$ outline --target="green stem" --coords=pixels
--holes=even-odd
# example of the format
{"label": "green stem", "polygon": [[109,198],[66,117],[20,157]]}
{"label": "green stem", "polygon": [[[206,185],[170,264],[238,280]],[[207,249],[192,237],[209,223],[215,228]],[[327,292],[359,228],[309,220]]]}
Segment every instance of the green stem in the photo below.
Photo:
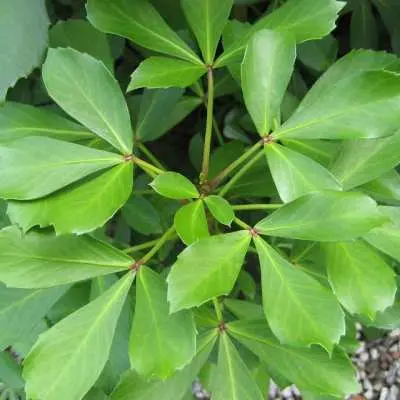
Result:
{"label": "green stem", "polygon": [[211,67],[208,70],[207,79],[208,77],[208,91],[206,125],[205,137],[203,155],[202,170],[200,176],[200,183],[206,182],[208,178],[210,157],[211,149],[211,145],[213,125],[213,116],[214,96],[214,92],[213,71]]}
{"label": "green stem", "polygon": [[154,165],[162,170],[165,170],[164,166],[162,164],[156,157],[143,143],[139,143],[138,146],[139,148],[153,164],[156,164]]}
{"label": "green stem", "polygon": [[242,204],[240,205],[233,205],[232,208],[239,211],[246,210],[274,210],[279,208],[283,206],[283,204]]}
{"label": "green stem", "polygon": [[210,183],[210,185],[214,188],[218,186],[229,174],[244,162],[252,155],[263,146],[263,141],[261,140],[255,144],[250,148],[241,156],[233,162],[218,174]]}
{"label": "green stem", "polygon": [[218,298],[213,298],[213,302],[217,318],[219,322],[223,321],[223,316],[221,306],[219,302]]}
{"label": "green stem", "polygon": [[264,151],[262,150],[251,160],[242,167],[230,180],[220,191],[219,194],[220,196],[224,196],[234,185],[261,157],[265,156],[264,155]]}
{"label": "green stem", "polygon": [[132,158],[132,162],[137,165],[141,168],[146,172],[151,171],[153,174],[155,176],[164,172],[164,171],[157,167],[145,161],[134,155],[132,155],[131,158]]}
{"label": "green stem", "polygon": [[147,263],[163,246],[169,239],[171,235],[175,232],[175,227],[173,226],[167,230],[164,234],[157,242],[151,250],[140,260],[140,264],[142,265]]}
{"label": "green stem", "polygon": [[234,220],[235,223],[239,226],[244,229],[251,229],[251,227],[246,223],[240,219],[236,217]]}
{"label": "green stem", "polygon": [[157,243],[159,239],[155,239],[155,240],[150,241],[124,249],[123,252],[127,254],[137,252],[145,249],[150,248],[156,244],[158,244]]}

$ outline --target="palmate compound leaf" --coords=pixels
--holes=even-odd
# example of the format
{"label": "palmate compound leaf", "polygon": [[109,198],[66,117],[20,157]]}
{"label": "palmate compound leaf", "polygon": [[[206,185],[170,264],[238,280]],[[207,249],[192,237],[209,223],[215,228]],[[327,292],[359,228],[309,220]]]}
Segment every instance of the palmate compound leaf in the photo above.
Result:
{"label": "palmate compound leaf", "polygon": [[12,222],[18,224],[25,232],[37,225],[41,227],[53,226],[58,235],[71,233],[80,234],[90,232],[104,225],[123,205],[128,199],[132,191],[132,175],[133,167],[132,163],[122,163],[94,177],[90,177],[53,194],[37,200],[29,201],[9,201],[7,212]]}
{"label": "palmate compound leaf", "polygon": [[209,236],[209,230],[203,200],[200,199],[184,205],[175,213],[174,220],[174,226],[178,235],[185,244],[189,245],[202,238]]}
{"label": "palmate compound leaf", "polygon": [[[308,93],[294,113],[273,135],[276,139],[322,139],[359,139],[376,138],[392,134],[398,127],[400,118],[396,112],[400,103],[399,91],[400,87],[400,75],[398,71],[398,60],[380,54],[375,57],[362,53],[351,53],[331,67],[316,83]],[[366,59],[366,65],[357,68],[360,59]],[[353,71],[344,73],[345,68],[350,66]]]}
{"label": "palmate compound leaf", "polygon": [[289,0],[281,7],[257,21],[247,33],[226,48],[223,54],[219,57],[215,63],[216,67],[220,67],[237,62],[241,62],[249,38],[255,33],[263,29],[269,29],[283,33],[288,33],[294,37],[296,42],[300,43],[308,40],[321,38],[325,36],[334,29],[336,20],[339,12],[343,7],[345,3],[334,0],[321,0],[317,2],[313,0]]}
{"label": "palmate compound leaf", "polygon": [[263,400],[264,398],[245,362],[242,359],[238,351],[226,333],[220,334],[217,369],[215,377],[212,383],[211,391],[213,400]]}
{"label": "palmate compound leaf", "polygon": [[40,108],[25,104],[13,102],[6,102],[0,108],[0,143],[14,140],[28,136],[44,136],[51,137],[55,139],[70,141],[74,142],[85,139],[93,139],[95,136],[90,131],[76,123],[42,107]]}
{"label": "palmate compound leaf", "polygon": [[381,251],[387,254],[398,261],[400,261],[400,209],[396,207],[383,206],[379,208],[383,214],[389,217],[390,221],[383,225],[375,228],[366,234],[363,238],[369,243]]}
{"label": "palmate compound leaf", "polygon": [[23,376],[26,382],[26,391],[29,398],[39,398],[43,400],[52,400],[56,398],[60,400],[81,399],[95,383],[101,372],[108,358],[117,322],[134,277],[133,272],[128,272],[125,276],[95,300],[67,317],[40,336],[24,362]]}
{"label": "palmate compound leaf", "polygon": [[380,212],[375,201],[360,192],[349,192],[321,191],[305,195],[285,205],[257,224],[255,228],[258,232],[265,235],[324,242],[330,242],[350,240],[362,236],[374,228],[380,226],[389,220]]}
{"label": "palmate compound leaf", "polygon": [[228,324],[228,332],[237,340],[251,351],[264,362],[272,367],[275,372],[292,382],[302,391],[309,391],[317,395],[333,396],[342,399],[359,391],[359,386],[356,379],[355,369],[349,359],[343,351],[336,347],[331,357],[320,347],[300,348],[284,346],[273,335],[265,321],[238,321]]}
{"label": "palmate compound leaf", "polygon": [[154,56],[148,58],[141,62],[141,63],[131,76],[131,80],[127,89],[128,92],[142,87],[149,88],[164,88],[175,87],[186,88],[194,83],[207,72],[207,67],[181,60],[165,57]]}
{"label": "palmate compound leaf", "polygon": [[207,237],[199,240],[188,247],[179,255],[177,260],[173,266],[167,279],[168,285],[168,300],[170,304],[170,312],[176,312],[182,309],[198,306],[218,296],[227,294],[232,290],[242,265],[251,240],[251,236],[248,231],[240,231],[236,232]]}
{"label": "palmate compound leaf", "polygon": [[280,119],[280,106],[292,73],[296,56],[296,48],[294,38],[289,35],[280,33],[272,30],[261,30],[250,39],[243,61],[241,71],[241,78],[244,101],[258,132],[262,136],[267,135],[274,126]]}
{"label": "palmate compound leaf", "polygon": [[313,344],[318,344],[324,347],[330,354],[333,350],[334,344],[338,343],[341,336],[345,334],[345,325],[344,314],[332,292],[301,270],[292,265],[262,239],[259,236],[254,239],[259,257],[261,270],[263,305],[265,315],[272,330],[282,344],[301,346],[309,346]]}
{"label": "palmate compound leaf", "polygon": [[377,312],[382,311],[393,304],[397,288],[394,271],[390,268],[374,249],[361,240],[349,242],[342,242],[325,244],[324,248],[327,270],[330,283],[338,299],[350,313],[362,315],[373,321]]}
{"label": "palmate compound leaf", "polygon": [[85,53],[81,53],[70,48],[50,49],[42,69],[43,80],[49,94],[57,104],[73,117],[89,129],[108,142],[122,153],[130,154],[132,150],[133,138],[128,108],[121,90],[115,78],[102,62]]}
{"label": "palmate compound leaf", "polygon": [[69,143],[46,137],[26,137],[7,143],[0,144],[0,168],[2,172],[0,176],[0,196],[5,199],[28,200],[40,198],[77,181],[95,172],[124,162],[124,158],[117,154],[91,148],[73,143]]}
{"label": "palmate compound leaf", "polygon": [[203,63],[191,49],[166,23],[162,17],[148,0],[89,0],[86,7],[88,18],[91,24],[101,31],[118,35],[129,39],[140,46],[161,53],[186,60],[198,65]]}
{"label": "palmate compound leaf", "polygon": [[109,274],[120,271],[127,270],[133,261],[130,257],[106,243],[89,236],[55,236],[51,233],[33,232],[23,235],[14,225],[0,230],[0,280],[10,287],[21,288],[45,288],[79,281],[98,276]]}
{"label": "palmate compound leaf", "polygon": [[20,289],[8,288],[0,283],[0,325],[2,328],[0,331],[0,351],[2,351],[16,342],[26,337],[39,323],[53,305],[68,290],[69,286],[59,286],[47,289]]}
{"label": "palmate compound leaf", "polygon": [[1,22],[0,31],[0,35],[3,39],[0,44],[0,63],[1,67],[0,86],[0,104],[4,101],[8,88],[14,86],[18,79],[22,77],[26,77],[32,70],[40,65],[47,46],[48,38],[48,30],[49,20],[46,9],[46,5],[44,0],[16,0],[12,2],[5,0],[0,0],[0,13],[3,17]]}
{"label": "palmate compound leaf", "polygon": [[181,0],[181,5],[186,18],[196,38],[201,50],[205,63],[211,65],[213,64],[214,59],[218,43],[229,17],[233,4],[233,0],[221,0],[217,2],[213,0]]}
{"label": "palmate compound leaf", "polygon": [[202,367],[207,360],[215,344],[217,337],[217,330],[213,330],[202,334],[197,337],[196,355],[189,365],[178,371],[172,376],[165,381],[159,380],[147,380],[141,377],[134,371],[128,371],[123,375],[119,384],[111,395],[111,400],[181,400],[191,388],[193,382]]}
{"label": "palmate compound leaf", "polygon": [[310,192],[327,189],[341,191],[341,186],[339,182],[331,172],[317,162],[306,156],[278,144],[272,143],[265,145],[264,148],[270,170],[281,199],[285,202],[289,202]]}
{"label": "palmate compound leaf", "polygon": [[138,374],[147,379],[159,379],[164,380],[172,376],[176,371],[181,369],[192,360],[196,351],[196,329],[192,312],[188,310],[183,310],[173,314],[169,314],[169,307],[167,301],[167,284],[161,276],[147,267],[142,265],[137,274],[135,311],[130,340],[130,354],[131,366]]}

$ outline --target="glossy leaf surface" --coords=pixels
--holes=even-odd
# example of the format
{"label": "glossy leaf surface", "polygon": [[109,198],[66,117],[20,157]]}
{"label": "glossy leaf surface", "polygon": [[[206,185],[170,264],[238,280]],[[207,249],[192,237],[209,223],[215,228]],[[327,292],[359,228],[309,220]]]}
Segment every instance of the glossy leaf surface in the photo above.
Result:
{"label": "glossy leaf surface", "polygon": [[24,369],[23,376],[27,383],[26,390],[29,397],[47,400],[56,398],[63,400],[74,398],[81,398],[88,392],[99,376],[108,358],[117,322],[128,291],[135,277],[130,272],[98,298],[61,321],[40,337],[24,362]]}
{"label": "glossy leaf surface", "polygon": [[88,147],[44,137],[27,137],[12,142],[0,144],[0,168],[2,172],[0,179],[0,196],[6,199],[27,200],[42,197],[79,180],[97,171],[122,163],[124,158],[117,154],[94,149]]}
{"label": "glossy leaf surface", "polygon": [[224,198],[214,195],[210,195],[212,196],[207,196],[204,200],[209,210],[216,220],[222,224],[230,226],[235,216],[232,206]]}
{"label": "glossy leaf surface", "polygon": [[271,329],[282,344],[301,346],[309,346],[313,344],[319,344],[332,353],[334,344],[339,342],[340,337],[345,334],[345,327],[344,314],[333,294],[318,282],[288,262],[262,239],[257,236],[255,243],[259,257],[262,279],[263,306],[265,314]]}
{"label": "glossy leaf surface", "polygon": [[308,193],[326,189],[341,191],[341,185],[331,172],[315,161],[305,156],[279,144],[273,143],[265,146],[265,152],[270,170],[280,197],[285,202],[289,202]]}
{"label": "glossy leaf surface", "polygon": [[[97,176],[79,182],[49,196],[34,201],[9,201],[7,212],[13,223],[17,223],[25,232],[37,225],[41,227],[53,226],[58,235],[69,233],[81,234],[90,232],[103,225],[118,211],[128,199],[132,190],[132,163],[122,163]],[[74,210],[73,214],[69,210]]]}
{"label": "glossy leaf surface", "polygon": [[161,88],[178,87],[185,88],[195,82],[203,75],[207,72],[205,67],[185,61],[166,57],[150,57],[142,62],[139,66],[133,73],[127,91],[131,91],[142,87],[151,88]]}
{"label": "glossy leaf surface", "polygon": [[245,103],[259,134],[265,137],[280,119],[280,106],[292,73],[296,56],[296,50],[295,43],[292,37],[272,30],[261,30],[250,39],[242,64],[241,75],[242,88]]}
{"label": "glossy leaf surface", "polygon": [[50,49],[42,71],[44,83],[49,94],[66,112],[121,152],[130,155],[132,148],[132,135],[129,112],[119,85],[111,73],[102,62],[88,55],[69,48],[67,49],[60,48],[56,49]]}
{"label": "glossy leaf surface", "polygon": [[393,304],[397,288],[395,278],[394,272],[377,253],[371,247],[360,240],[352,242],[342,242],[325,245],[325,252],[328,277],[336,296],[347,310],[353,314],[358,314],[363,315],[372,320],[374,319],[377,312],[382,311]]}
{"label": "glossy leaf surface", "polygon": [[166,172],[157,176],[150,185],[156,192],[165,197],[175,199],[199,198],[199,193],[195,186],[187,178],[182,175],[178,173],[172,172]]}
{"label": "glossy leaf surface", "polygon": [[170,315],[167,300],[167,286],[164,280],[156,273],[147,267],[142,265],[137,275],[135,312],[130,340],[130,355],[131,365],[143,378],[157,378],[163,380],[172,376],[177,370],[181,370],[194,357],[196,349],[196,330],[192,313],[185,310]]}
{"label": "glossy leaf surface", "polygon": [[0,260],[0,280],[10,287],[23,288],[42,288],[61,285],[128,269],[133,262],[131,258],[123,253],[107,244],[89,236],[76,237],[72,236],[63,236],[57,237],[50,233],[31,232],[24,235],[15,227],[11,226],[0,231],[0,248],[2,256]]}
{"label": "glossy leaf surface", "polygon": [[88,0],[86,8],[89,21],[98,29],[104,32],[111,33],[128,38],[140,46],[165,54],[184,59],[196,64],[201,64],[200,60],[191,49],[166,23],[161,16],[149,1],[145,0],[136,0],[133,2],[129,0],[114,0],[111,2],[108,0]]}
{"label": "glossy leaf surface", "polygon": [[335,397],[344,398],[348,395],[359,392],[359,385],[356,379],[354,367],[348,357],[340,349],[335,349],[331,358],[323,349],[316,347],[309,349],[294,348],[281,345],[270,331],[266,322],[259,322],[240,321],[229,324],[229,329],[232,335],[268,365],[271,365],[276,373],[285,377],[302,391],[310,391],[318,395],[330,395]]}
{"label": "glossy leaf surface", "polygon": [[182,241],[187,245],[189,245],[202,238],[209,236],[208,225],[204,205],[202,200],[197,200],[181,207],[176,213],[174,219],[174,225],[177,232]]}
{"label": "glossy leaf surface", "polygon": [[322,191],[303,196],[284,206],[257,224],[255,228],[262,234],[306,240],[323,241],[338,241],[349,240],[364,235],[373,228],[384,224],[387,219],[379,210],[375,202],[369,197],[357,192],[344,193],[331,191]]}
{"label": "glossy leaf surface", "polygon": [[168,284],[168,298],[171,312],[174,312],[195,306],[199,306],[215,297],[229,293],[232,289],[237,278],[250,242],[251,237],[248,231],[239,231],[237,232],[204,238],[196,242],[179,254],[178,259],[173,266],[167,280]]}

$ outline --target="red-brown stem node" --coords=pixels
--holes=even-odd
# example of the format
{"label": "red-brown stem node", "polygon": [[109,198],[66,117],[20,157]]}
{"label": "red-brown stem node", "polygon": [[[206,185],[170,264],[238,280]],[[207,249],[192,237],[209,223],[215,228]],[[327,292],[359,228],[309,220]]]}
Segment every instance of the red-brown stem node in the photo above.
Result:
{"label": "red-brown stem node", "polygon": [[133,155],[131,154],[125,154],[123,157],[124,161],[127,162],[131,162],[133,159]]}
{"label": "red-brown stem node", "polygon": [[262,138],[263,144],[267,145],[273,143],[275,140],[271,134],[269,134],[267,135]]}
{"label": "red-brown stem node", "polygon": [[221,321],[219,325],[218,326],[219,333],[220,332],[222,333],[227,331],[228,329],[226,324],[225,321]]}
{"label": "red-brown stem node", "polygon": [[254,237],[255,237],[259,236],[259,232],[254,228],[250,228],[248,229],[251,236]]}
{"label": "red-brown stem node", "polygon": [[142,265],[143,264],[140,260],[138,261],[137,261],[130,266],[130,270],[133,272],[137,273]]}

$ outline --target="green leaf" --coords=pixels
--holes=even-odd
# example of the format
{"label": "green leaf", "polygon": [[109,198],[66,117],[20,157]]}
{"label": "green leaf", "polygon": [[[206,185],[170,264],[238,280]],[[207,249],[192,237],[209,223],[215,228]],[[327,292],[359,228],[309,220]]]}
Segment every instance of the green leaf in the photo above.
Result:
{"label": "green leaf", "polygon": [[220,335],[219,346],[218,361],[216,375],[212,383],[212,392],[213,400],[263,400],[264,398],[250,372],[247,366],[242,359],[240,355],[226,333]]}
{"label": "green leaf", "polygon": [[89,0],[86,6],[88,19],[90,23],[100,30],[107,33],[112,33],[129,39],[141,46],[157,52],[169,55],[189,61],[195,64],[202,64],[201,61],[191,49],[166,23],[149,1],[145,0],[136,0],[133,2],[125,0],[114,0],[111,2],[108,0]]}
{"label": "green leaf", "polygon": [[29,136],[46,136],[68,141],[78,141],[84,139],[94,138],[93,134],[83,127],[44,108],[37,108],[26,104],[10,102],[6,102],[0,108],[0,143],[9,141]]}
{"label": "green leaf", "polygon": [[355,187],[379,177],[384,173],[395,167],[400,161],[400,154],[393,150],[400,147],[400,131],[395,134],[386,138],[376,139],[347,141],[343,143],[340,153],[332,167],[331,170],[342,184],[345,190]]}
{"label": "green leaf", "polygon": [[277,373],[285,377],[296,385],[301,391],[309,391],[321,395],[331,395],[340,398],[346,398],[349,394],[357,393],[360,389],[356,379],[355,369],[351,362],[343,352],[336,348],[331,357],[321,348],[313,347],[309,349],[282,346],[270,331],[266,321],[259,322],[239,321],[228,324],[228,331],[242,344],[248,348]]}
{"label": "green leaf", "polygon": [[3,200],[0,199],[0,229],[11,224],[6,213],[7,207],[7,203]]}
{"label": "green leaf", "polygon": [[165,197],[173,199],[180,199],[197,198],[200,196],[198,191],[191,181],[184,176],[178,173],[172,172],[166,172],[159,175],[154,179],[150,185],[156,192]]}
{"label": "green leaf", "polygon": [[337,56],[338,48],[338,42],[332,35],[328,35],[322,39],[309,41],[301,44],[297,47],[298,55],[299,60],[305,65],[315,71],[322,72],[326,70],[335,60]]}
{"label": "green leaf", "polygon": [[4,101],[8,88],[14,86],[19,78],[28,76],[30,72],[41,64],[43,56],[47,46],[49,21],[44,0],[16,0],[12,2],[2,0],[0,4],[0,14],[3,16],[0,31],[0,37],[8,39],[1,40],[0,51],[0,63],[1,67],[0,88],[0,104]]}
{"label": "green leaf", "polygon": [[174,220],[174,226],[181,240],[187,245],[189,245],[202,238],[209,236],[208,225],[204,205],[202,200],[197,200],[185,205],[180,208],[175,215]]}
{"label": "green leaf", "polygon": [[138,139],[144,141],[144,142],[154,140],[166,133],[173,125],[171,126],[172,118],[176,118],[174,112],[178,107],[179,101],[182,101],[182,96],[183,90],[176,88],[168,88],[170,89],[149,90],[145,90],[141,98],[139,113],[137,117],[137,121],[135,129],[135,134]]}
{"label": "green leaf", "polygon": [[235,216],[232,206],[224,198],[214,195],[206,196],[204,200],[209,210],[216,220],[222,224],[227,226],[231,226],[231,224]]}
{"label": "green leaf", "polygon": [[370,1],[357,1],[353,2],[353,11],[351,16],[350,31],[350,44],[352,48],[366,48],[377,49],[379,46],[379,36],[377,24]]}
{"label": "green leaf", "polygon": [[127,202],[122,209],[122,213],[123,217],[130,227],[136,231],[145,235],[154,234],[161,234],[163,230],[161,222],[161,218],[159,213],[152,203],[143,196],[132,196]]}
{"label": "green leaf", "polygon": [[42,288],[60,285],[125,270],[134,262],[131,258],[108,244],[88,236],[77,237],[73,236],[63,236],[57,237],[50,233],[31,232],[24,235],[15,227],[8,227],[0,231],[0,252],[2,256],[0,260],[0,281],[4,282],[7,286],[19,288]]}
{"label": "green leaf", "polygon": [[67,286],[44,289],[29,290],[8,288],[0,283],[0,325],[3,327],[0,333],[0,351],[12,345],[19,340],[23,339],[28,335],[47,313],[48,311],[65,292],[68,288]]}
{"label": "green leaf", "polygon": [[400,301],[396,301],[394,305],[388,308],[382,312],[378,312],[373,322],[368,324],[381,329],[392,330],[397,329],[400,325]]}
{"label": "green leaf", "polygon": [[153,56],[141,62],[141,63],[131,76],[131,80],[127,89],[128,92],[139,88],[163,88],[176,87],[185,88],[197,81],[203,75],[207,72],[207,69],[203,66],[185,61],[164,57]]}
{"label": "green leaf", "polygon": [[382,225],[388,219],[378,211],[376,203],[369,197],[358,192],[345,193],[330,191],[322,191],[303,196],[282,207],[263,220],[258,223],[255,227],[260,233],[268,235],[315,241],[339,241],[350,240],[363,235],[373,228]]}
{"label": "green leaf", "polygon": [[39,398],[45,400],[51,400],[56,398],[60,400],[80,399],[86,394],[96,381],[107,361],[118,319],[130,287],[135,275],[130,272],[98,298],[61,321],[45,333],[41,335],[26,359],[25,358],[23,376],[26,381],[26,390],[28,398]]}
{"label": "green leaf", "polygon": [[69,233],[81,234],[89,232],[104,225],[123,205],[128,199],[132,191],[132,163],[123,163],[97,176],[70,186],[47,197],[32,201],[12,201],[8,203],[8,214],[12,222],[20,225],[25,232],[37,225],[41,227],[53,226],[58,235]]}
{"label": "green leaf", "polygon": [[214,346],[217,337],[216,330],[201,335],[197,340],[197,352],[196,356],[191,363],[175,373],[172,377],[164,381],[160,380],[153,380],[149,381],[142,378],[134,371],[128,371],[122,377],[120,383],[111,395],[111,400],[179,400],[183,398],[185,394],[189,391],[193,382],[197,376],[201,368],[208,358]]}
{"label": "green leaf", "polygon": [[130,358],[132,368],[145,378],[158,378],[164,380],[173,375],[175,371],[180,370],[191,361],[196,352],[196,330],[192,313],[188,311],[182,311],[170,315],[167,300],[167,285],[161,277],[146,266],[142,266],[137,275],[135,312],[130,340]]}
{"label": "green leaf", "polygon": [[393,304],[397,288],[395,279],[395,275],[393,271],[373,249],[362,241],[358,241],[327,244],[324,246],[327,269],[329,280],[335,294],[344,307],[352,314],[359,314],[367,317],[373,320],[378,311],[383,311]]}
{"label": "green leaf", "polygon": [[285,202],[289,202],[308,193],[326,189],[341,191],[341,185],[331,172],[330,172],[321,165],[310,158],[278,144],[272,143],[265,146],[264,147],[268,162],[269,167],[280,197]]}
{"label": "green leaf", "polygon": [[386,173],[375,179],[359,187],[359,189],[372,197],[376,200],[381,201],[388,203],[392,203],[397,204],[400,200],[400,175],[394,168]]}
{"label": "green leaf", "polygon": [[243,60],[241,72],[242,89],[245,103],[259,134],[263,136],[267,135],[274,126],[280,119],[280,106],[294,67],[294,63],[296,56],[296,50],[295,43],[292,37],[272,30],[261,30],[253,36],[250,40]]}
{"label": "green leaf", "polygon": [[221,67],[228,64],[241,61],[248,39],[255,33],[263,29],[269,29],[283,33],[288,33],[292,35],[298,43],[313,39],[318,39],[324,37],[334,29],[336,20],[339,12],[343,7],[345,3],[334,0],[322,0],[317,3],[312,0],[289,0],[282,6],[270,14],[268,14],[255,23],[247,34],[224,50],[224,53],[217,59],[216,66]]}
{"label": "green leaf", "polygon": [[228,298],[224,300],[224,304],[229,311],[235,316],[239,319],[252,320],[260,320],[264,319],[264,313],[263,309],[261,305],[250,302],[234,299]]}
{"label": "green leaf", "polygon": [[111,51],[107,36],[103,33],[94,28],[91,24],[84,20],[72,19],[64,21],[59,21],[49,30],[49,41],[50,47],[55,48],[59,47],[66,48],[70,47],[82,53],[86,53],[103,62],[106,67],[112,72],[114,61],[111,55]]}
{"label": "green leaf", "polygon": [[167,280],[168,284],[168,298],[171,312],[175,312],[185,308],[190,308],[194,306],[198,306],[218,296],[228,294],[232,289],[239,273],[250,243],[251,237],[248,231],[239,231],[237,232],[213,236],[199,240],[180,253],[177,260],[173,266]]}
{"label": "green leaf", "polygon": [[181,0],[181,5],[186,18],[196,38],[201,50],[205,63],[211,65],[213,64],[214,59],[218,43],[224,28],[228,20],[233,4],[233,0],[221,0],[217,2],[213,0]]}
{"label": "green leaf", "polygon": [[392,257],[400,262],[400,209],[396,207],[380,207],[380,209],[383,213],[389,217],[391,221],[381,226],[374,228],[363,237],[366,241],[378,249]]}
{"label": "green leaf", "polygon": [[21,373],[22,373],[20,365],[19,365],[12,354],[7,351],[3,351],[5,352],[0,352],[0,375],[2,384],[5,384],[6,388],[17,389],[23,389],[25,384],[22,378]]}
{"label": "green leaf", "polygon": [[124,159],[120,155],[75,144],[44,137],[28,137],[0,145],[0,169],[2,173],[0,179],[0,196],[6,199],[27,200],[42,197],[81,179],[97,171],[122,163]]}
{"label": "green leaf", "polygon": [[56,49],[50,49],[42,70],[43,80],[49,95],[69,114],[99,136],[123,153],[131,154],[133,141],[130,118],[127,106],[120,88],[116,80],[102,62],[88,55],[69,48],[67,49],[60,48]]}
{"label": "green leaf", "polygon": [[[390,66],[396,63],[396,59],[379,54],[374,56],[367,52],[355,52],[348,55],[332,66],[317,82],[308,93],[295,112],[274,134],[274,138],[317,139],[321,138],[332,139],[350,139],[375,138],[388,135],[398,128],[400,118],[396,112],[399,105],[400,76],[395,69],[392,73]],[[353,69],[347,74],[349,68]]]}
{"label": "green leaf", "polygon": [[262,282],[263,304],[265,315],[272,330],[281,343],[296,346],[309,346],[313,344],[320,344],[331,354],[334,344],[339,342],[340,337],[345,334],[345,325],[344,314],[334,296],[330,291],[308,275],[288,262],[271,247],[260,237],[255,237],[255,242],[260,262]]}

